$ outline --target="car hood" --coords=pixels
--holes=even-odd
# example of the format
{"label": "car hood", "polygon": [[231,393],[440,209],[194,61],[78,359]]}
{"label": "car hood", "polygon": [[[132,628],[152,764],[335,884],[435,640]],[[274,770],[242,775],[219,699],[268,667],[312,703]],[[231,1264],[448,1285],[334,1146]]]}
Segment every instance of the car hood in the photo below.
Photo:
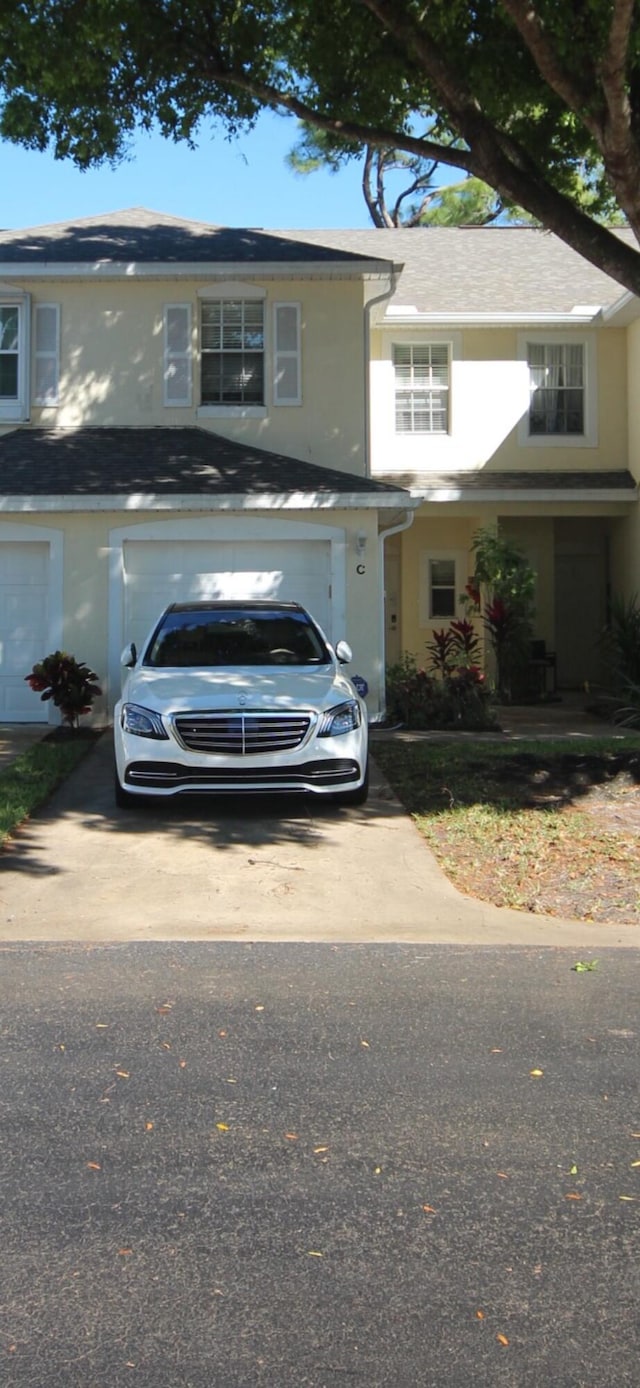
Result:
{"label": "car hood", "polygon": [[132,671],[125,683],[122,698],[160,712],[173,713],[204,710],[257,709],[329,708],[349,698],[357,697],[349,679],[333,666],[307,668],[289,667],[204,669],[170,669],[156,670],[143,667]]}

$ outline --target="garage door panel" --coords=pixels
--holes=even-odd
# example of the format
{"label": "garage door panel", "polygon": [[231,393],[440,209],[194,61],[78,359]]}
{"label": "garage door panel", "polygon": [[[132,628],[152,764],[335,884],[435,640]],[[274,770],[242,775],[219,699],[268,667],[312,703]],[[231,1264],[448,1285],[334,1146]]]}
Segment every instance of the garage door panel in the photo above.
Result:
{"label": "garage door panel", "polygon": [[125,543],[126,602],[125,607],[126,639],[141,645],[153,623],[167,603],[196,600],[221,600],[264,599],[299,602],[309,608],[328,634],[330,615],[329,592],[330,544],[322,541],[294,542],[170,542],[136,541]]}
{"label": "garage door panel", "polygon": [[0,541],[0,720],[7,722],[48,722],[48,707],[30,689],[24,678],[36,662],[48,654],[48,601],[49,545],[44,542]]}

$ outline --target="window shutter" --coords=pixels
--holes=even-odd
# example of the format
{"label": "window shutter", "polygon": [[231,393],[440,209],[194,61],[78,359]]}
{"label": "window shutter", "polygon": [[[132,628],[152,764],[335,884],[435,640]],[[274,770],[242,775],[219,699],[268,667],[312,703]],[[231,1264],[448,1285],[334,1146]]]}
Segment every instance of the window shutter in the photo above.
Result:
{"label": "window shutter", "polygon": [[192,402],[192,349],[191,304],[172,304],[165,306],[164,315],[164,405],[169,406],[190,406]]}
{"label": "window shutter", "polygon": [[301,362],[301,307],[299,303],[275,303],[274,308],[274,372],[273,399],[274,405],[298,405],[302,403]]}
{"label": "window shutter", "polygon": [[34,345],[34,404],[42,406],[50,406],[57,405],[59,400],[59,336],[60,306],[56,304],[35,304]]}

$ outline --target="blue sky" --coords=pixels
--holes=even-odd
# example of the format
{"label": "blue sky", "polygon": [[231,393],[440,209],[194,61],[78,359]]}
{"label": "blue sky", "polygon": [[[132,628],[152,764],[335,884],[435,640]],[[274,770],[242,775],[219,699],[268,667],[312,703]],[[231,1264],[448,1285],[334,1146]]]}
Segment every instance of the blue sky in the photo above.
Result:
{"label": "blue sky", "polygon": [[230,143],[220,130],[203,131],[196,151],[152,136],[139,135],[132,147],[130,159],[113,170],[108,167],[82,173],[70,163],[5,143],[0,143],[0,228],[28,227],[140,205],[171,214],[219,224],[299,228],[365,227],[371,225],[361,192],[359,166],[354,164],[336,174],[317,173],[304,177],[294,175],[283,162],[297,135],[296,121],[265,112],[254,131]]}

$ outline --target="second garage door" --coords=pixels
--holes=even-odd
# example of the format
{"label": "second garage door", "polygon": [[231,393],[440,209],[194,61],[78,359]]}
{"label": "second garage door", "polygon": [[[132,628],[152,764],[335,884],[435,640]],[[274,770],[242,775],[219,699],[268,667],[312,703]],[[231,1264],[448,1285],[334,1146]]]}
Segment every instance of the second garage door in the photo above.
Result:
{"label": "second garage door", "polygon": [[0,721],[15,722],[47,722],[50,706],[31,691],[25,680],[33,665],[47,655],[48,625],[49,549],[48,543],[2,541],[0,545]]}
{"label": "second garage door", "polygon": [[330,543],[323,541],[264,541],[256,543],[247,541],[124,541],[125,594],[124,628],[126,641],[133,640],[140,646],[154,621],[168,603],[193,600],[257,598],[299,602],[311,612],[330,638]]}

